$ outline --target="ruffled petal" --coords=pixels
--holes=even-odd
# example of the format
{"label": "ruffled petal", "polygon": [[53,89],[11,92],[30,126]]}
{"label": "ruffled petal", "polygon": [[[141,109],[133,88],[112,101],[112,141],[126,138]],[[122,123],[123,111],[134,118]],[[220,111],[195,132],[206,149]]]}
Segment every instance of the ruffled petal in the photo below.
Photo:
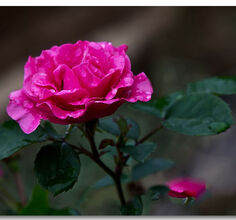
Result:
{"label": "ruffled petal", "polygon": [[53,75],[52,77],[52,72],[55,67],[54,61],[53,60],[53,56],[54,52],[50,50],[44,50],[39,57],[35,58],[29,57],[27,62],[24,68],[24,90],[32,99],[37,100],[43,97],[42,93],[49,93],[46,91],[41,91],[40,87],[44,87],[42,90],[45,88],[56,90],[57,89],[55,85]]}
{"label": "ruffled petal", "polygon": [[[37,107],[41,109],[42,111],[47,112],[47,117],[55,117],[59,119],[64,119],[64,120],[68,118],[69,117],[73,118],[77,118],[81,117],[84,113],[85,111],[84,106],[80,106],[80,109],[78,109],[78,107],[74,109],[66,110],[62,108],[66,106],[60,106],[59,103],[56,103],[51,100],[49,100],[39,103],[37,103]],[[68,125],[68,122],[67,123]]]}
{"label": "ruffled petal", "polygon": [[[79,118],[77,120],[79,123],[84,122],[107,116],[112,114],[117,110],[119,106],[125,102],[126,101],[118,99],[114,99],[112,100],[95,101],[91,101],[86,104],[86,110],[84,114]],[[96,115],[95,113],[96,111]]]}
{"label": "ruffled petal", "polygon": [[79,41],[75,44],[65,44],[59,47],[58,48],[58,52],[55,56],[55,61],[56,65],[65,64],[71,68],[76,65],[80,64],[86,54],[86,48],[88,43],[85,41]]}
{"label": "ruffled petal", "polygon": [[72,90],[77,88],[81,88],[80,84],[78,80],[78,78],[72,70],[65,64],[61,64],[55,69],[53,73],[55,82],[56,82],[59,91],[60,90]]}
{"label": "ruffled petal", "polygon": [[24,94],[23,90],[18,90],[10,93],[10,101],[7,107],[7,112],[10,117],[18,122],[22,130],[27,134],[28,134],[34,131],[38,127],[40,123],[41,115],[37,110],[35,107],[34,103]]}
{"label": "ruffled petal", "polygon": [[26,80],[26,79],[34,74],[35,74],[36,70],[35,62],[35,58],[33,58],[30,56],[27,61],[24,67],[24,80]]}
{"label": "ruffled petal", "polygon": [[97,86],[101,80],[101,79],[92,73],[88,63],[83,63],[85,64],[78,65],[72,68],[72,69],[74,72],[80,83],[81,87],[87,89],[89,92],[90,88],[97,87]]}
{"label": "ruffled petal", "polygon": [[116,83],[117,84],[112,84],[110,91],[108,92],[106,96],[106,100],[108,100],[112,99],[117,95],[118,91],[122,88],[126,88],[132,86],[134,82],[133,75],[131,72],[127,72],[129,73],[124,73],[126,74],[122,77],[121,78],[118,84]]}
{"label": "ruffled petal", "polygon": [[129,102],[135,102],[139,101],[148,102],[151,98],[153,91],[153,89],[150,81],[145,74],[145,73],[142,72],[133,78],[134,80],[133,84],[130,87],[122,89],[119,91],[116,97],[120,97]]}
{"label": "ruffled petal", "polygon": [[75,89],[71,90],[63,90],[59,92],[54,93],[52,97],[50,99],[59,105],[63,106],[64,104],[64,108],[71,105],[83,105],[85,101],[91,99],[90,97],[89,99],[89,93],[84,89]]}
{"label": "ruffled petal", "polygon": [[54,60],[54,57],[57,53],[55,49],[59,47],[53,47],[54,49],[47,50],[43,50],[40,55],[39,57],[35,58],[35,64],[36,72],[39,73],[45,73],[49,75],[50,78],[51,76],[53,80],[52,73],[52,72],[56,67]]}

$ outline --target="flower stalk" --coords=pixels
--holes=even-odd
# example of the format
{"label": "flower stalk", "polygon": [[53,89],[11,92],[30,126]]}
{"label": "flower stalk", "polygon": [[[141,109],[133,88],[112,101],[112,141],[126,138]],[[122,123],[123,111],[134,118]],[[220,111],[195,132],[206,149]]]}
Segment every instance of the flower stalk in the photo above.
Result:
{"label": "flower stalk", "polygon": [[[121,205],[123,206],[126,204],[124,194],[122,189],[121,180],[121,176],[122,170],[120,166],[118,164],[115,171],[116,172],[114,172],[104,164],[101,160],[99,156],[94,138],[94,133],[88,123],[86,123],[85,126],[86,127],[85,129],[88,140],[89,141],[92,152],[92,156],[90,153],[86,152],[87,157],[88,156],[96,163],[114,180]],[[85,152],[84,149],[83,147],[83,152]],[[81,151],[81,146],[80,149]]]}

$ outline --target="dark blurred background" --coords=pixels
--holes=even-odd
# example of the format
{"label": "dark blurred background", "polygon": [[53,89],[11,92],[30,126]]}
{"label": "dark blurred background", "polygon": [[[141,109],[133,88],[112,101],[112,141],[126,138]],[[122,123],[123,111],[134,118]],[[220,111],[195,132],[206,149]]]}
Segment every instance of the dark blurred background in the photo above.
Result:
{"label": "dark blurred background", "polygon": [[[0,7],[0,123],[9,119],[5,111],[10,91],[21,88],[23,77],[23,68],[28,56],[38,56],[43,49],[69,42],[74,43],[78,40],[103,41],[111,41],[114,45],[127,44],[129,48],[128,53],[130,57],[134,74],[144,71],[151,80],[155,91],[153,97],[162,96],[185,88],[187,83],[213,76],[235,75],[236,69],[236,7],[231,7]],[[168,200],[154,202],[149,214],[154,215],[236,215],[236,177],[235,173],[236,163],[236,141],[235,136],[236,128],[234,126],[227,131],[217,136],[205,137],[190,137],[163,130],[150,139],[158,143],[158,149],[153,155],[172,159],[177,163],[175,167],[163,173],[150,176],[142,180],[139,184],[146,188],[151,185],[164,182],[175,177],[186,176],[203,179],[207,183],[208,191],[202,199],[198,201],[191,207],[187,208],[177,202]],[[62,207],[69,206],[80,209],[82,214],[98,215],[103,214],[116,214],[117,202],[115,189],[110,187],[89,193],[87,199],[82,200],[83,192],[105,173],[84,158],[81,159],[86,169],[83,169],[77,185],[71,190],[56,197],[50,197],[51,203],[56,207]],[[33,186],[36,182],[33,172],[33,162],[39,146],[22,150],[21,168],[23,175],[26,194],[30,196]],[[136,112],[124,105],[117,112],[135,120],[140,124],[142,135],[156,126],[160,122],[155,117],[141,112],[138,118]],[[235,117],[236,107],[235,96],[223,97],[232,109]],[[12,177],[5,171],[5,177],[9,183],[9,190],[16,194]],[[7,208],[2,203],[0,207],[1,214],[7,214]],[[126,191],[127,195],[133,194],[127,186]]]}

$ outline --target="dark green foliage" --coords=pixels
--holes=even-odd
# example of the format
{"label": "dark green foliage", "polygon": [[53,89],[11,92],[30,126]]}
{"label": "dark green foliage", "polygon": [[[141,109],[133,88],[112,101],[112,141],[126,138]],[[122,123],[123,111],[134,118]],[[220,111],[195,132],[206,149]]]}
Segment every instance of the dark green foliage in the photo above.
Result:
{"label": "dark green foliage", "polygon": [[170,96],[165,97],[161,97],[155,100],[154,99],[146,103],[142,102],[139,102],[131,105],[135,108],[152,114],[159,118],[164,118],[166,113],[167,109],[178,100],[183,97],[184,93],[181,91],[168,95]]}
{"label": "dark green foliage", "polygon": [[149,188],[149,190],[151,195],[151,199],[154,200],[159,200],[162,196],[166,195],[169,191],[169,188],[167,186],[163,185],[155,185]]}
{"label": "dark green foliage", "polygon": [[35,172],[39,182],[43,187],[51,192],[55,195],[68,190],[73,187],[73,186],[77,181],[79,175],[80,169],[81,164],[78,155],[74,151],[72,147],[65,143],[55,142],[55,143],[47,145],[41,148],[40,152],[37,155],[35,162]]}
{"label": "dark green foliage", "polygon": [[76,210],[68,208],[60,209],[56,209],[52,208],[49,206],[48,197],[48,192],[40,187],[39,185],[36,185],[34,188],[30,202],[22,209],[19,211],[19,215],[79,215],[79,214]]}
{"label": "dark green foliage", "polygon": [[227,95],[236,94],[236,77],[234,76],[230,77],[215,77],[195,82],[188,84],[187,88],[187,92],[188,94],[197,93],[210,93],[222,95]]}
{"label": "dark green foliage", "polygon": [[47,140],[48,136],[48,134],[47,134],[42,126],[39,126],[37,130],[30,134],[25,134],[20,128],[17,122],[16,122],[12,120],[6,122],[0,126],[0,160],[8,157],[24,147],[37,142],[41,142]]}
{"label": "dark green foliage", "polygon": [[221,99],[213,95],[209,94],[194,94],[185,96],[181,99],[174,103],[167,111],[165,121],[163,121],[163,125],[167,128],[183,134],[192,135],[210,135],[217,134],[227,129],[234,123],[232,115],[230,110],[227,104]]}
{"label": "dark green foliage", "polygon": [[132,157],[136,160],[140,162],[144,162],[152,152],[154,152],[156,148],[156,144],[152,143],[142,143],[144,144],[139,144],[136,146],[129,145],[121,147],[121,151],[126,153]]}
{"label": "dark green foliage", "polygon": [[121,215],[142,215],[143,207],[143,205],[142,200],[140,196],[136,196],[138,197],[135,197],[132,201],[127,203],[126,206],[122,206],[120,210],[121,211]]}
{"label": "dark green foliage", "polygon": [[126,136],[131,139],[136,139],[139,137],[140,133],[140,129],[137,123],[129,119],[126,119],[119,117],[120,118],[106,117],[99,120],[99,127],[103,130],[116,136],[120,136],[122,134]]}
{"label": "dark green foliage", "polygon": [[174,162],[170,160],[159,158],[153,158],[155,159],[151,159],[143,163],[140,163],[134,166],[132,170],[132,180],[134,180],[135,181],[152,174],[158,172],[165,170],[172,167],[174,164]]}

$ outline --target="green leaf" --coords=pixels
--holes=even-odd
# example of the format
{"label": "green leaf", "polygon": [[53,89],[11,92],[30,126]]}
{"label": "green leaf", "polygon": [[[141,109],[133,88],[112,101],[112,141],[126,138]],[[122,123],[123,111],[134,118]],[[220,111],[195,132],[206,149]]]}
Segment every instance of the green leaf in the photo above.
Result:
{"label": "green leaf", "polygon": [[161,197],[165,195],[169,192],[169,188],[167,186],[163,185],[155,185],[151,187],[150,187],[148,191],[151,192],[151,199],[154,200],[159,200],[160,198]]}
{"label": "green leaf", "polygon": [[42,188],[38,185],[37,184],[34,188],[30,202],[23,208],[19,211],[19,215],[76,215],[80,214],[77,211],[77,210],[69,208],[60,209],[56,209],[49,207],[48,198],[48,192]]}
{"label": "green leaf", "polygon": [[132,180],[134,180],[135,181],[152,174],[158,172],[165,170],[172,167],[174,164],[174,162],[170,160],[164,159],[154,158],[156,159],[151,159],[143,163],[140,163],[134,166],[132,170]]}
{"label": "green leaf", "polygon": [[227,95],[236,94],[236,77],[234,76],[230,76],[232,77],[215,77],[191,83],[187,86],[187,92],[188,94],[197,93],[212,93],[222,95]]}
{"label": "green leaf", "polygon": [[138,124],[134,121],[129,119],[127,119],[127,123],[129,128],[129,130],[127,134],[127,137],[131,139],[134,139],[135,140],[139,138],[140,134],[140,128]]}
{"label": "green leaf", "polygon": [[93,186],[92,184],[92,188],[97,189],[102,188],[104,187],[113,185],[114,183],[113,179],[109,176],[106,176],[102,178],[97,181],[96,182]]}
{"label": "green leaf", "polygon": [[[93,185],[92,186],[91,188],[94,189],[98,189],[109,186],[114,185],[114,183],[113,179],[109,176],[106,176],[100,179]],[[124,175],[122,175],[121,178],[121,182],[123,183],[127,183],[131,181],[131,180],[128,176]]]}
{"label": "green leaf", "polygon": [[152,100],[146,103],[140,102],[130,105],[136,109],[144,111],[152,114],[159,118],[164,118],[166,113],[167,109],[172,105],[178,100],[183,97],[184,93],[182,91],[178,92],[173,93],[166,97],[161,97],[155,100]]}
{"label": "green leaf", "polygon": [[116,124],[118,125],[120,132],[120,133],[122,136],[126,136],[128,132],[129,128],[128,130],[128,127],[126,119],[121,116],[115,116],[117,117],[113,117],[115,118],[113,119]]}
{"label": "green leaf", "polygon": [[43,125],[44,132],[48,134],[48,136],[49,136],[56,139],[62,139],[63,137],[63,135],[59,135],[58,133],[53,126],[49,121],[44,121],[42,127]]}
{"label": "green leaf", "polygon": [[100,142],[99,147],[100,150],[105,148],[109,146],[115,146],[115,144],[113,140],[111,139],[104,139]]}
{"label": "green leaf", "polygon": [[231,111],[228,106],[223,100],[216,96],[209,94],[191,94],[193,95],[188,95],[179,100],[173,105],[169,108],[166,115],[166,120],[162,122],[164,126],[169,129],[183,134],[190,135],[195,135],[199,136],[204,135],[210,135],[217,134],[224,131],[230,127],[234,123]]}
{"label": "green leaf", "polygon": [[22,215],[42,215],[46,214],[49,206],[48,201],[48,195],[47,191],[43,189],[38,185],[37,184],[34,188],[31,199],[28,205],[27,205],[22,209],[20,210],[19,214]]}
{"label": "green leaf", "polygon": [[106,117],[99,120],[99,128],[100,128],[105,131],[116,136],[119,136],[121,133],[121,129],[124,133],[127,126],[128,130],[128,131],[126,135],[127,137],[132,139],[136,139],[139,137],[140,133],[140,129],[137,123],[132,120],[128,119],[125,119],[126,121],[126,123],[124,122],[124,117],[123,120],[119,120],[119,123],[117,123],[113,117]]}
{"label": "green leaf", "polygon": [[142,200],[140,196],[136,196],[138,197],[135,197],[132,201],[127,203],[126,206],[122,206],[120,210],[122,215],[142,215],[143,207],[143,205]]}
{"label": "green leaf", "polygon": [[156,144],[152,143],[142,143],[144,144],[140,144],[136,146],[129,145],[121,147],[121,151],[128,154],[136,160],[140,162],[144,162],[145,158],[146,160],[150,154],[155,151],[156,147]]}
{"label": "green leaf", "polygon": [[118,156],[118,154],[116,148],[113,146],[109,146],[111,145],[107,146],[104,150],[100,151],[100,155],[103,156],[103,155],[107,155],[107,154],[111,156]]}
{"label": "green leaf", "polygon": [[101,118],[99,121],[99,128],[101,128],[103,130],[116,136],[119,136],[120,134],[120,130],[118,125],[114,122],[113,117],[104,117],[106,118]]}
{"label": "green leaf", "polygon": [[55,143],[47,145],[41,148],[40,152],[37,155],[35,162],[35,172],[38,180],[41,185],[46,189],[56,195],[64,191],[68,191],[77,181],[80,170],[80,166],[81,166],[79,158],[70,145],[65,143],[55,142]]}
{"label": "green leaf", "polygon": [[29,145],[33,143],[40,142],[47,140],[48,136],[47,134],[41,126],[39,126],[37,130],[30,134],[25,134],[20,128],[17,122],[16,122],[12,120],[6,122],[0,126],[0,160],[8,157],[24,147]]}

